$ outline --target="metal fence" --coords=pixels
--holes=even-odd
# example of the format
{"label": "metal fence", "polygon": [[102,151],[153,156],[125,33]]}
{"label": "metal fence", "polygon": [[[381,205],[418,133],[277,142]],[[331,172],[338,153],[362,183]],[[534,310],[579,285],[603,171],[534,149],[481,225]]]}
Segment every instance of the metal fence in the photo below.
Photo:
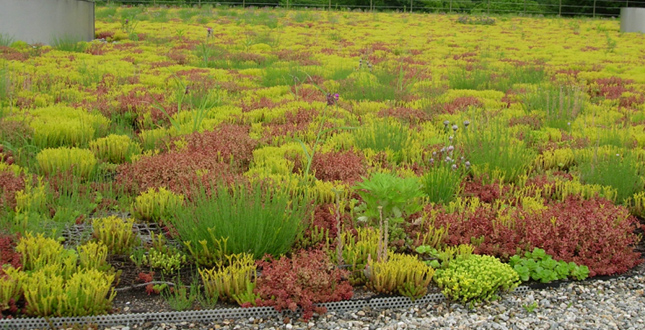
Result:
{"label": "metal fence", "polygon": [[388,5],[386,0],[366,0],[350,5],[340,3],[335,0],[262,0],[221,1],[205,0],[95,0],[99,4],[147,5],[158,6],[200,6],[204,5],[223,6],[256,7],[278,7],[290,9],[301,9],[306,8],[313,9],[336,10],[387,11],[460,13],[471,14],[504,15],[504,14],[517,15],[577,16],[600,17],[619,17],[621,7],[645,7],[645,1],[623,0],[512,0],[505,1],[497,0],[393,0]]}

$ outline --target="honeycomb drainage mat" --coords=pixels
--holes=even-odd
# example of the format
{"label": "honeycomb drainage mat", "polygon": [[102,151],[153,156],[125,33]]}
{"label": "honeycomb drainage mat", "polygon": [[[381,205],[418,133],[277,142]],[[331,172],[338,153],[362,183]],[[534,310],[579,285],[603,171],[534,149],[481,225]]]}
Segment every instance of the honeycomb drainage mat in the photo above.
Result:
{"label": "honeycomb drainage mat", "polygon": [[[151,313],[136,313],[78,317],[30,318],[4,319],[0,320],[0,329],[41,329],[54,327],[58,328],[78,324],[92,324],[100,327],[125,326],[131,326],[148,322],[153,323],[174,323],[189,322],[208,323],[224,319],[255,318],[270,318],[279,317],[283,315],[272,307],[252,307],[250,308],[228,308],[194,311]],[[327,308],[329,312],[341,312],[365,308],[382,309],[407,308],[420,305],[445,302],[445,296],[439,293],[427,295],[414,301],[406,297],[379,297],[357,300],[350,300],[320,304]],[[71,244],[76,243],[84,236],[91,232],[91,225],[77,225],[65,230],[66,243]],[[135,229],[143,243],[150,240],[150,233],[160,231],[156,226],[144,225],[137,225]],[[522,294],[527,292],[531,289],[526,286],[516,288],[513,292]]]}
{"label": "honeycomb drainage mat", "polygon": [[[38,318],[32,318],[4,320],[0,320],[0,328],[23,329],[31,329],[69,326],[75,324],[92,324],[100,327],[125,326],[131,326],[148,322],[155,323],[173,323],[190,322],[209,323],[217,320],[247,318],[276,318],[283,315],[272,307],[253,307],[249,308],[232,308],[178,312],[150,313],[119,314],[109,315],[80,317]],[[358,310],[366,307],[377,309],[407,308],[420,305],[445,302],[446,298],[441,294],[430,294],[414,301],[406,297],[384,297],[361,300],[353,300],[325,303],[319,305],[327,307],[328,312],[342,312],[350,310]],[[529,291],[528,286],[517,287],[513,292],[522,294]]]}

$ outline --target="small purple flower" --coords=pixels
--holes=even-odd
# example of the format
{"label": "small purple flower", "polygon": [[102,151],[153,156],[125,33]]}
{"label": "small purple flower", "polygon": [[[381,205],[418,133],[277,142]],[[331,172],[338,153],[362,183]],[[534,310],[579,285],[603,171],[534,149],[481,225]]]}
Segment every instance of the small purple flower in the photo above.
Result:
{"label": "small purple flower", "polygon": [[331,106],[335,105],[339,98],[339,95],[337,94],[327,94],[326,99],[327,97],[327,105],[330,106]]}
{"label": "small purple flower", "polygon": [[452,142],[454,138],[453,136],[449,136],[449,141]]}
{"label": "small purple flower", "polygon": [[432,157],[430,160],[430,164],[434,164],[434,160]]}
{"label": "small purple flower", "polygon": [[469,161],[466,161],[465,164],[466,168],[470,168],[471,164]]}
{"label": "small purple flower", "polygon": [[464,123],[463,123],[466,128],[470,125],[470,122],[467,120],[465,120]]}
{"label": "small purple flower", "polygon": [[126,19],[125,22],[126,25],[129,24],[129,19]]}
{"label": "small purple flower", "polygon": [[458,126],[455,124],[453,125],[452,126],[453,131],[455,131],[455,133],[458,129]]}
{"label": "small purple flower", "polygon": [[454,146],[450,145],[447,149],[448,152],[452,152],[454,150]]}
{"label": "small purple flower", "polygon": [[212,36],[212,33],[213,31],[211,27],[208,27],[207,30],[207,36],[210,37]]}
{"label": "small purple flower", "polygon": [[442,153],[446,151],[446,148],[444,147],[439,151]]}
{"label": "small purple flower", "polygon": [[434,156],[436,156],[437,152],[435,151],[433,151],[432,154]]}
{"label": "small purple flower", "polygon": [[448,163],[452,162],[452,160],[448,155],[445,159],[446,162]]}
{"label": "small purple flower", "polygon": [[454,164],[451,166],[452,170],[457,170],[457,166],[458,165]]}
{"label": "small purple flower", "polygon": [[447,128],[450,123],[448,120],[445,120],[443,123],[446,128]]}

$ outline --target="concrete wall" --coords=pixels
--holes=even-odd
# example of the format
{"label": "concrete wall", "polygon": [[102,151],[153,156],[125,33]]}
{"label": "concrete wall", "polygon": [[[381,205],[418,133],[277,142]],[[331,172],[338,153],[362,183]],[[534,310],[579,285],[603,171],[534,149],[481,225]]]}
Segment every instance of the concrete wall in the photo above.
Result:
{"label": "concrete wall", "polygon": [[645,8],[621,8],[621,32],[640,32],[645,33]]}
{"label": "concrete wall", "polygon": [[31,44],[40,43],[51,45],[56,38],[75,39],[79,41],[89,41],[94,39],[94,2],[79,0],[0,0],[0,33]]}

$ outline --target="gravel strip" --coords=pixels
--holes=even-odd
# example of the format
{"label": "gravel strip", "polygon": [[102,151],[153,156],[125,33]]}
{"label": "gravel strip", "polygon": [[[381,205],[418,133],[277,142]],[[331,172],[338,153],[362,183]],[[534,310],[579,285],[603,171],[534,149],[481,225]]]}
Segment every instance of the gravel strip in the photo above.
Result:
{"label": "gravel strip", "polygon": [[107,329],[116,330],[145,329],[160,330],[189,329],[366,329],[482,329],[645,329],[645,276],[637,275],[633,277],[568,283],[556,288],[532,290],[527,293],[504,294],[498,301],[479,304],[470,309],[462,304],[445,302],[440,304],[420,305],[413,308],[380,310],[372,309],[364,309],[336,314],[332,312],[313,318],[307,322],[293,320],[286,316],[282,319],[257,319],[253,318],[221,321],[209,324],[191,323],[185,322],[177,324],[142,324],[129,327],[113,327]]}

